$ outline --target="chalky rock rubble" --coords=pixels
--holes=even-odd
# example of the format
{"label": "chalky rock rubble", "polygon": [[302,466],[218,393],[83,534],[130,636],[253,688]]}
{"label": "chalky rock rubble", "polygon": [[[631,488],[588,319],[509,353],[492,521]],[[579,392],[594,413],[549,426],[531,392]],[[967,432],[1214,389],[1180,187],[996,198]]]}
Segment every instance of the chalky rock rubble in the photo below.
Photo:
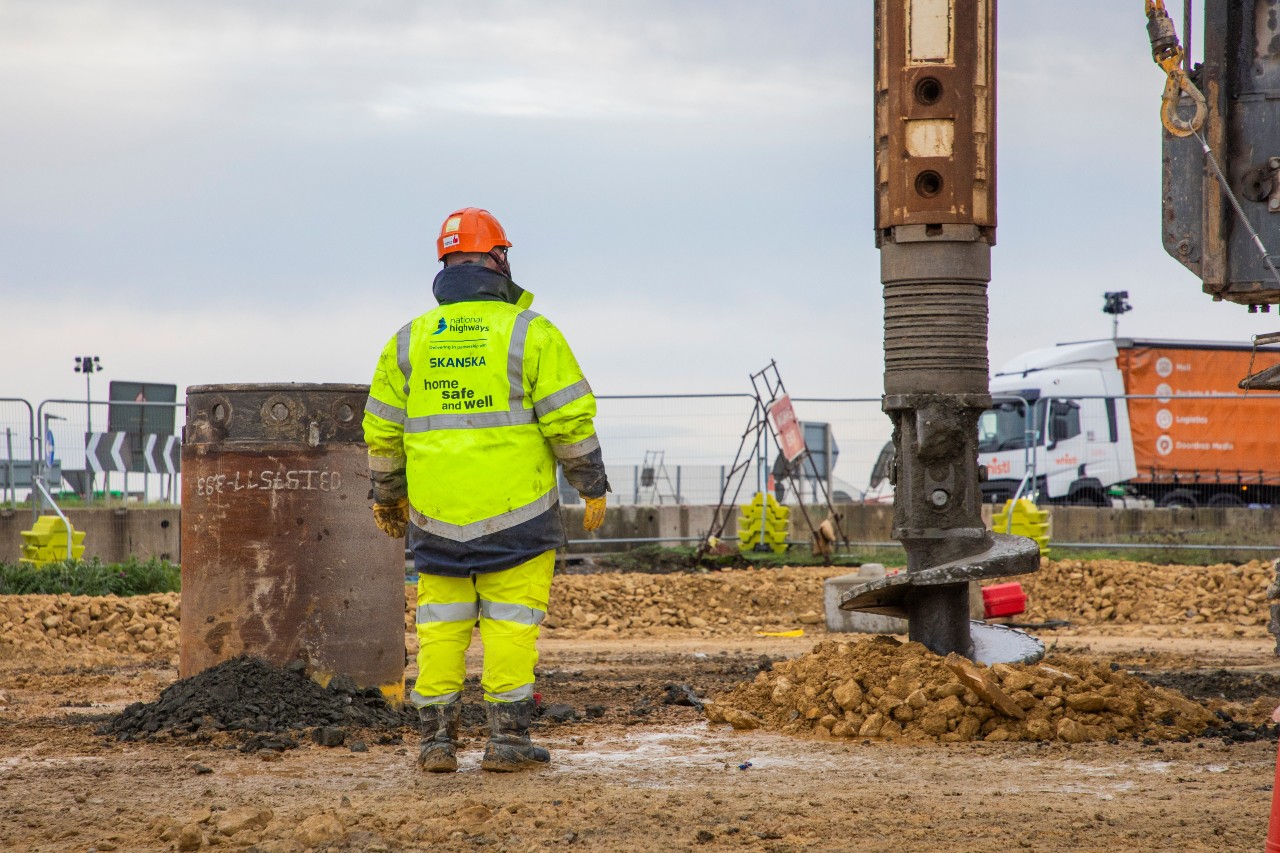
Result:
{"label": "chalky rock rubble", "polygon": [[[727,723],[739,729],[763,728],[789,734],[808,733],[846,738],[952,743],[976,741],[1063,741],[1074,743],[1122,738],[1178,739],[1202,735],[1217,719],[1212,711],[1171,690],[1155,687],[1125,671],[1066,655],[1053,655],[1041,664],[977,666],[959,659],[939,657],[920,645],[883,636],[851,642],[821,641],[809,654],[777,664],[707,705],[703,711],[712,723]],[[976,689],[968,686],[957,668],[976,674],[986,681]]]}

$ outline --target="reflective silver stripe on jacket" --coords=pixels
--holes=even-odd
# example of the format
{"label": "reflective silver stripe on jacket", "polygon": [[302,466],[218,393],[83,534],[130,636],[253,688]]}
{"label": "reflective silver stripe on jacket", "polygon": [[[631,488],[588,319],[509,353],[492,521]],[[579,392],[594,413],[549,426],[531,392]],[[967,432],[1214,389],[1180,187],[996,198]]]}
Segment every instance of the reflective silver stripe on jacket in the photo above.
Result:
{"label": "reflective silver stripe on jacket", "polygon": [[370,454],[368,458],[368,466],[371,472],[387,473],[398,472],[406,467],[406,457],[402,456],[389,457],[383,456],[375,456]]}
{"label": "reflective silver stripe on jacket", "polygon": [[553,487],[547,493],[528,504],[498,515],[463,525],[459,525],[427,517],[415,508],[410,507],[410,517],[413,524],[425,532],[457,542],[467,542],[480,537],[502,531],[533,519],[557,505],[558,501],[557,489]]}
{"label": "reflective silver stripe on jacket", "polygon": [[418,606],[416,612],[416,624],[442,623],[451,622],[473,621],[477,619],[480,610],[477,601],[452,603],[433,603]]}
{"label": "reflective silver stripe on jacket", "polygon": [[454,429],[475,429],[495,427],[530,425],[537,423],[537,417],[533,409],[523,409],[516,411],[494,411],[469,414],[439,414],[407,418],[405,425],[405,433],[421,433],[433,430]]}
{"label": "reflective silver stripe on jacket", "polygon": [[591,394],[591,389],[586,379],[584,378],[534,403],[533,409],[540,418],[568,404]]}
{"label": "reflective silver stripe on jacket", "polygon": [[601,448],[597,435],[593,434],[587,438],[571,444],[563,445],[551,443],[551,448],[556,458],[563,460],[583,457]]}
{"label": "reflective silver stripe on jacket", "polygon": [[412,322],[402,327],[396,334],[396,341],[397,361],[405,380],[403,390],[406,398],[410,391],[409,384],[412,371],[412,364],[410,360],[410,343]]}
{"label": "reflective silver stripe on jacket", "polygon": [[366,402],[365,411],[385,420],[402,425],[406,422],[406,415],[404,409],[388,404],[369,396]]}
{"label": "reflective silver stripe on jacket", "polygon": [[512,702],[528,700],[533,698],[533,683],[499,693],[485,691],[485,696],[494,700],[505,702]]}
{"label": "reflective silver stripe on jacket", "polygon": [[479,611],[482,618],[528,625],[539,625],[546,616],[546,611],[518,604],[485,601],[482,599],[479,604]]}
{"label": "reflective silver stripe on jacket", "polygon": [[523,385],[524,373],[524,353],[529,324],[540,315],[531,310],[524,310],[517,315],[513,328],[509,346],[507,371],[510,390],[509,395],[510,410],[516,411],[524,409],[524,389]]}
{"label": "reflective silver stripe on jacket", "polygon": [[448,693],[435,696],[426,696],[413,689],[410,694],[410,701],[413,706],[421,708],[429,705],[444,704],[448,704],[460,700],[461,696],[461,691],[455,691]]}

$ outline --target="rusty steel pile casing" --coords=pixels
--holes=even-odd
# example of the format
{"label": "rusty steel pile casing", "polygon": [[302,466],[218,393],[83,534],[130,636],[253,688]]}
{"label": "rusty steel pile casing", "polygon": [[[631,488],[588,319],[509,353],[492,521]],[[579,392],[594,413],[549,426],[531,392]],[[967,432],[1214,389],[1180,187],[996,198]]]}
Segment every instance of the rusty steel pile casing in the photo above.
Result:
{"label": "rusty steel pile casing", "polygon": [[[841,607],[907,618],[910,638],[943,655],[953,651],[971,657],[1025,658],[1024,650],[980,649],[968,616],[968,583],[983,578],[1037,569],[1039,549],[1028,539],[989,533],[981,521],[976,421],[990,404],[987,347],[990,250],[995,241],[995,0],[876,0],[876,230],[885,300],[885,394],[882,407],[894,422],[894,533],[907,552],[907,571],[849,591]],[[1007,631],[988,638],[993,645],[1008,644]]]}
{"label": "rusty steel pile casing", "polygon": [[245,652],[281,666],[303,659],[311,676],[323,684],[338,675],[349,676],[360,688],[379,687],[391,702],[403,702],[404,642],[404,545],[382,534],[372,522],[367,496],[369,487],[362,421],[368,386],[329,384],[196,385],[187,389],[186,418],[182,448],[182,566],[180,676],[185,678]]}

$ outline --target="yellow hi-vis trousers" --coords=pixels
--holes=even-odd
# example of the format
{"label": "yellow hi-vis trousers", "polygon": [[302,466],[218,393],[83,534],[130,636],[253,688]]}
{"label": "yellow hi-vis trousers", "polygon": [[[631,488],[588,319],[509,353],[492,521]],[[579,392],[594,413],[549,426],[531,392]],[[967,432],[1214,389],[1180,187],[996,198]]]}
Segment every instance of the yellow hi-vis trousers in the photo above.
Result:
{"label": "yellow hi-vis trousers", "polygon": [[512,702],[533,698],[534,671],[538,658],[536,643],[547,608],[554,567],[554,551],[548,551],[514,568],[462,578],[420,574],[418,582],[416,628],[419,641],[418,676],[409,699],[417,708],[460,700],[465,676],[465,656],[478,618],[484,652],[481,684],[488,702]]}

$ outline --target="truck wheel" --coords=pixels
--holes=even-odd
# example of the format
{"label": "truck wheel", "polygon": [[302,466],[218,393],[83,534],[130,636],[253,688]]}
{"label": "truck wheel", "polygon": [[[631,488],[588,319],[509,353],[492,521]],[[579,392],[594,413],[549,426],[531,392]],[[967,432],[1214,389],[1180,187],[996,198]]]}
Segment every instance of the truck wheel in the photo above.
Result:
{"label": "truck wheel", "polygon": [[1070,503],[1077,506],[1104,507],[1109,507],[1113,504],[1106,495],[1099,491],[1090,489],[1077,492],[1070,496]]}
{"label": "truck wheel", "polygon": [[1175,489],[1163,496],[1159,502],[1159,506],[1167,508],[1197,508],[1199,503],[1194,493],[1189,490],[1183,489]]}
{"label": "truck wheel", "polygon": [[1244,501],[1234,494],[1228,493],[1220,493],[1212,495],[1208,500],[1206,504],[1210,507],[1235,508],[1240,508],[1245,506]]}

